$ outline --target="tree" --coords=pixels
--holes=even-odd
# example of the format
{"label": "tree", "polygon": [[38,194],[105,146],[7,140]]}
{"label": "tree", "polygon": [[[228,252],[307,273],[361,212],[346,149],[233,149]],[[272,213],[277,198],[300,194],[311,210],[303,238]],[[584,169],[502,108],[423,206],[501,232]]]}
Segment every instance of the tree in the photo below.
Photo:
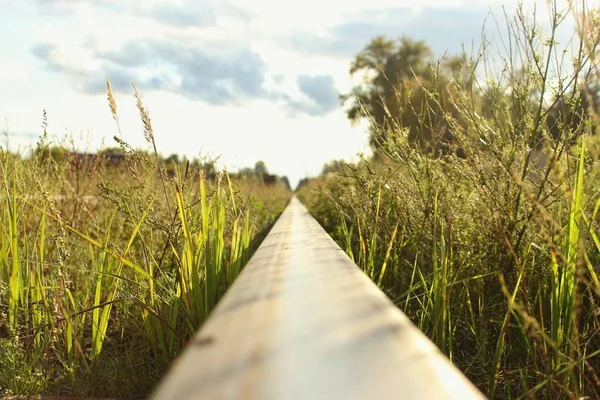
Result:
{"label": "tree", "polygon": [[51,157],[55,162],[61,163],[65,161],[69,152],[67,148],[62,146],[44,146],[38,144],[38,145],[33,152],[38,157],[42,160],[46,160]]}
{"label": "tree", "polygon": [[283,176],[281,179],[281,181],[284,187],[291,191],[291,186],[287,177],[288,176]]}
{"label": "tree", "polygon": [[337,173],[341,172],[346,164],[344,160],[332,160],[332,161],[325,163],[322,168],[321,172],[321,176],[324,176],[330,173]]}
{"label": "tree", "polygon": [[246,167],[239,170],[239,175],[248,178],[253,178],[255,174],[254,169],[249,167]]}
{"label": "tree", "polygon": [[549,109],[546,118],[546,123],[551,137],[554,141],[565,140],[572,146],[583,131],[583,124],[588,121],[591,122],[590,133],[595,134],[600,107],[600,82],[594,79],[584,84],[580,85],[574,93],[566,93],[557,97],[553,107]]}
{"label": "tree", "polygon": [[449,57],[438,65],[431,61],[432,52],[425,42],[403,37],[395,41],[379,36],[371,41],[355,58],[351,65],[350,76],[362,73],[363,80],[347,94],[341,96],[342,105],[351,102],[346,114],[352,123],[356,123],[365,118],[370,118],[374,123],[375,129],[370,130],[370,145],[376,153],[385,147],[390,138],[389,130],[407,129],[409,142],[435,154],[448,152],[453,138],[448,118],[449,114],[458,119],[458,114],[448,101],[450,92],[456,83],[467,88],[472,87],[473,81],[465,55]]}
{"label": "tree", "polygon": [[[341,96],[342,105],[352,101],[346,114],[352,123],[357,123],[365,117],[372,118],[376,124],[384,129],[402,119],[398,102],[399,94],[406,93],[416,78],[428,74],[428,59],[431,55],[431,51],[423,41],[415,41],[406,37],[401,38],[397,41],[390,40],[378,35],[362,51],[357,54],[350,68],[350,75],[354,76],[358,73],[362,74],[361,83],[353,88],[350,93]],[[370,141],[375,150],[380,145],[375,134],[371,132]]]}
{"label": "tree", "polygon": [[268,171],[265,163],[263,162],[265,161],[257,161],[255,165],[254,170],[255,174],[260,177],[267,175],[268,175]]}
{"label": "tree", "polygon": [[178,154],[174,153],[173,153],[165,159],[165,163],[168,165],[170,165],[173,163],[178,164],[180,163]]}

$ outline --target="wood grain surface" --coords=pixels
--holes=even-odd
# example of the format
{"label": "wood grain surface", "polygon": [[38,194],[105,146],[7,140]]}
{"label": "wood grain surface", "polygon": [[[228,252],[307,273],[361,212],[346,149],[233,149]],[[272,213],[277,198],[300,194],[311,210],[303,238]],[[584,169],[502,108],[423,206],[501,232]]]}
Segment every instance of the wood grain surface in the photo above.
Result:
{"label": "wood grain surface", "polygon": [[347,256],[308,213],[304,206],[294,197],[256,253],[185,351],[175,362],[153,395],[154,400],[215,399],[458,399],[481,399],[485,397],[438,350]]}

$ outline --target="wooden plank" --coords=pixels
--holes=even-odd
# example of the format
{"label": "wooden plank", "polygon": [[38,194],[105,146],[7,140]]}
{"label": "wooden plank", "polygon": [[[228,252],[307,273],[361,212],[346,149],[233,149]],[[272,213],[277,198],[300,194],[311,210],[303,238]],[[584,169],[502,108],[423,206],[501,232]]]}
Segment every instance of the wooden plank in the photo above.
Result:
{"label": "wooden plank", "polygon": [[152,399],[311,399],[479,399],[485,397],[439,351],[346,255],[309,214],[303,205],[294,197],[251,260],[188,347],[175,363],[154,394]]}

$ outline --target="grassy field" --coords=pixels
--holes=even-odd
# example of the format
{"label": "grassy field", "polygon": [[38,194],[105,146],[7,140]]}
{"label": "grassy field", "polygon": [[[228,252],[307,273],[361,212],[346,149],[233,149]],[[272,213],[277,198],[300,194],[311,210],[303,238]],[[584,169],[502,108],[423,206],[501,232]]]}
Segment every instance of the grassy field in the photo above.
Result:
{"label": "grassy field", "polygon": [[[118,168],[94,162],[75,165],[67,160],[56,161],[51,155],[43,134],[33,156],[27,158],[2,150],[0,156],[0,344],[0,395],[72,395],[129,398],[147,395],[237,276],[291,196],[288,189],[222,173],[210,180],[201,168],[193,168],[188,164],[164,165],[159,160],[149,115],[138,97],[138,105],[147,140],[155,154],[135,152],[121,142],[126,157]],[[109,104],[118,127],[118,112],[109,87]]]}
{"label": "grassy field", "polygon": [[[324,175],[307,181],[298,191],[299,198],[352,259],[489,398],[600,399],[600,137],[597,133],[600,92],[599,58],[600,13],[581,14],[573,8],[560,13],[550,1],[547,21],[522,12],[506,17],[503,46],[493,47],[486,40],[473,57],[456,58],[450,72],[443,72],[444,62],[420,65],[422,76],[408,76],[373,101],[380,113],[374,117],[359,101],[352,112],[370,120],[369,132],[374,154],[353,164],[332,164]],[[97,164],[78,165],[53,159],[44,133],[32,158],[0,151],[0,393],[99,396],[129,398],[147,395],[240,272],[290,198],[290,190],[223,173],[214,175],[185,163],[167,165],[158,155],[150,118],[135,92],[150,153],[135,152],[116,137],[127,158],[118,168]],[[557,41],[557,33],[570,17],[576,18],[577,38],[571,47]],[[119,133],[119,115],[108,86],[109,105]],[[394,59],[392,64],[415,72],[403,59]],[[381,75],[378,83],[384,89],[389,76]],[[372,61],[362,57],[353,70]],[[360,90],[356,97],[370,99]]]}
{"label": "grassy field", "polygon": [[[523,14],[508,18],[507,45],[504,50],[483,46],[478,55],[465,61],[460,79],[416,85],[410,94],[397,92],[398,107],[426,110],[415,126],[383,125],[371,119],[371,134],[374,141],[385,136],[375,147],[375,156],[350,164],[339,164],[333,171],[306,182],[297,195],[346,252],[424,333],[490,398],[538,398],[559,399],[600,398],[600,173],[600,152],[596,112],[590,108],[576,114],[582,97],[597,96],[598,71],[596,57],[598,19],[588,18],[588,23],[581,46],[573,52],[562,52],[553,35],[565,18],[555,9],[550,12],[550,31],[545,31]],[[410,135],[430,135],[436,119],[447,124],[453,136],[446,154],[432,155],[431,148],[411,142]],[[481,100],[485,95],[493,100],[487,110]],[[420,90],[426,93],[415,102],[412,96]],[[561,106],[555,120],[547,118]],[[433,71],[433,79],[442,78]]]}

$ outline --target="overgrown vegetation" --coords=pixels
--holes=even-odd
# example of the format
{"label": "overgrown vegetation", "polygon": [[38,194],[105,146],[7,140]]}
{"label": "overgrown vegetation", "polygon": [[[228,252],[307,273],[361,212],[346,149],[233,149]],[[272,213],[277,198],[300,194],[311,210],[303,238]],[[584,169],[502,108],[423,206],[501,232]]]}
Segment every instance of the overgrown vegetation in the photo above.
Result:
{"label": "overgrown vegetation", "polygon": [[[368,118],[374,156],[353,164],[328,166],[322,177],[306,181],[297,194],[348,254],[489,398],[600,398],[600,211],[597,122],[599,14],[580,5],[563,11],[549,1],[549,30],[541,29],[540,13],[529,13],[522,7],[514,17],[507,17],[502,47],[496,48],[485,40],[476,56],[448,58],[439,62],[427,62],[428,47],[405,38],[398,43],[378,37],[358,55],[350,71],[366,71],[363,82],[342,100],[353,100],[348,117],[353,120]],[[577,20],[577,32],[571,44],[557,42],[557,32],[569,17]]]}
{"label": "overgrown vegetation", "polygon": [[95,157],[70,157],[59,147],[49,148],[44,115],[44,132],[33,156],[26,158],[1,149],[0,156],[1,189],[0,200],[0,396],[10,394],[24,395],[47,394],[130,398],[147,395],[173,359],[211,312],[225,291],[233,282],[289,199],[290,191],[282,185],[270,185],[216,171],[213,164],[166,161],[159,156],[150,117],[134,86],[134,90],[146,140],[153,151],[145,153],[133,150],[120,139],[119,114],[110,86],[107,81],[109,104],[118,132],[115,139],[120,146],[103,155],[118,153],[123,156],[116,165]]}

